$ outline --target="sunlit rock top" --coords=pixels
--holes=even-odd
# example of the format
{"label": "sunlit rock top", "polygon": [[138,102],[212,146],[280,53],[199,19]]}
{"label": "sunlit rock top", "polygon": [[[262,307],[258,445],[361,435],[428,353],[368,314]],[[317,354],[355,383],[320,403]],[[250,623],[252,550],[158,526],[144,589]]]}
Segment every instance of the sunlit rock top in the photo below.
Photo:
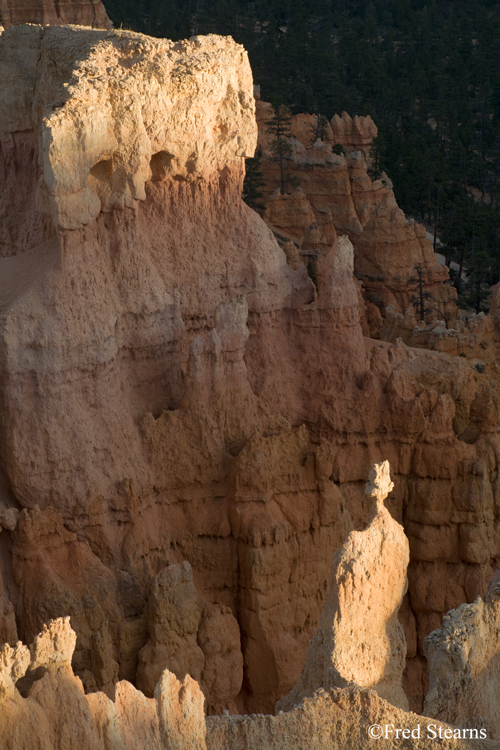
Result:
{"label": "sunlit rock top", "polygon": [[52,27],[23,26],[12,28],[0,36],[0,137],[5,138],[12,132],[35,130],[39,141],[39,156],[43,175],[39,201],[63,229],[75,229],[89,223],[102,210],[121,208],[145,197],[144,185],[149,178],[160,179],[170,176],[191,181],[204,171],[220,170],[227,164],[253,154],[257,137],[251,72],[245,49],[231,39],[217,36],[196,37],[176,43],[124,31],[102,31],[79,27]]}

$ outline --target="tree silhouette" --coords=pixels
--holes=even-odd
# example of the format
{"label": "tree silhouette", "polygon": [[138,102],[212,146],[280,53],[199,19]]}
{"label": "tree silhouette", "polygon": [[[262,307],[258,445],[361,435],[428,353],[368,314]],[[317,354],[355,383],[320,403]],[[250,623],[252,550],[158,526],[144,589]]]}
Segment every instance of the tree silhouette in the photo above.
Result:
{"label": "tree silhouette", "polygon": [[326,142],[328,130],[329,122],[328,118],[321,114],[316,114],[314,124],[311,128],[311,135],[313,144],[318,140]]}
{"label": "tree silhouette", "polygon": [[382,163],[382,156],[378,137],[373,140],[373,142],[369,152],[370,160],[370,165],[368,169],[368,174],[371,180],[378,180],[381,175],[383,170]]}
{"label": "tree silhouette", "polygon": [[277,103],[273,108],[273,116],[270,120],[266,121],[266,133],[274,137],[271,143],[271,148],[279,164],[280,176],[280,188],[281,194],[285,194],[285,186],[288,176],[285,171],[285,159],[292,155],[292,148],[289,140],[291,136],[291,113],[288,107],[281,103]]}
{"label": "tree silhouette", "polygon": [[432,295],[426,288],[427,282],[425,269],[421,264],[417,264],[414,268],[416,275],[410,278],[407,285],[415,290],[415,295],[408,301],[415,307],[417,320],[425,322],[427,317],[434,313],[440,315],[445,322],[447,329],[449,326],[449,316],[446,312],[435,306],[436,304],[435,299]]}
{"label": "tree silhouette", "polygon": [[260,199],[264,197],[261,188],[264,186],[265,182],[261,167],[262,150],[259,146],[255,153],[254,157],[245,160],[246,171],[243,185],[242,198],[248,206],[258,211],[266,209],[264,204]]}

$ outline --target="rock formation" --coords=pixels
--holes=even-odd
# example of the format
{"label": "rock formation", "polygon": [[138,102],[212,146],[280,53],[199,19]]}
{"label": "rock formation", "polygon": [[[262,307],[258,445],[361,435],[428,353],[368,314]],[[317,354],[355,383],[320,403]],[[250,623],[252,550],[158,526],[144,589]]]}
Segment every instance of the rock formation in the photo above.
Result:
{"label": "rock formation", "polygon": [[[203,696],[197,684],[188,676],[180,683],[168,670],[164,673],[157,687],[154,699],[148,699],[127,682],[119,682],[114,703],[103,692],[85,695],[80,680],[73,675],[70,663],[77,636],[69,625],[69,618],[62,618],[48,623],[31,648],[31,662],[29,650],[20,643],[13,649],[5,645],[0,652],[0,708],[2,748],[6,750],[62,750],[67,747],[76,750],[122,750],[126,748],[148,748],[152,750],[187,750],[191,748],[205,750],[205,721],[203,709]],[[16,687],[28,667],[35,675],[26,697],[22,697]]]}
{"label": "rock formation", "polygon": [[108,29],[112,27],[104,6],[101,0],[0,0],[0,21],[4,28],[8,28],[13,25],[18,25],[28,23],[47,25],[76,24],[103,29]]}
{"label": "rock formation", "polygon": [[[166,659],[165,667],[184,682],[183,664],[199,671],[208,711],[269,711],[296,683],[327,597],[331,558],[353,528],[361,532],[371,520],[372,508],[363,491],[367,467],[388,457],[396,483],[387,510],[405,527],[410,543],[409,589],[401,610],[409,650],[405,686],[412,707],[419,707],[427,688],[422,641],[450,608],[483,594],[500,557],[497,505],[500,454],[494,381],[462,358],[364,338],[358,286],[353,279],[354,250],[349,237],[335,237],[335,215],[322,214],[299,250],[321,247],[322,261],[315,289],[302,262],[293,270],[267,225],[240,200],[245,157],[253,153],[257,135],[250,68],[243,48],[228,39],[209,37],[175,43],[126,32],[63,27],[15,26],[0,36],[0,598],[0,627],[12,649],[19,638],[30,643],[47,621],[69,615],[78,637],[71,666],[84,688],[111,736],[115,721],[105,712],[113,695],[117,714],[129,700],[152,715],[154,702],[123,682],[140,682],[152,696],[154,649]],[[360,221],[347,170],[365,172],[358,157],[346,160],[317,147],[327,175],[345,186],[343,215]],[[155,607],[151,592],[166,580],[165,602],[175,595],[174,567],[191,565],[192,581],[180,583],[189,618],[174,623],[168,605]],[[42,682],[27,674],[23,694]],[[219,633],[230,624],[231,640],[224,644]],[[488,409],[479,408],[486,392]]]}
{"label": "rock formation", "polygon": [[377,137],[378,129],[370,116],[362,117],[356,115],[353,119],[345,110],[340,118],[336,113],[331,120],[332,139],[335,144],[340,144],[348,154],[352,151],[361,151],[368,159],[373,144],[373,140]]}
{"label": "rock formation", "polygon": [[[353,750],[382,747],[389,749],[401,747],[410,750],[432,750],[437,746],[450,750],[454,748],[466,750],[497,748],[498,743],[471,733],[425,717],[402,711],[383,700],[374,690],[362,690],[352,687],[341,689],[321,690],[290,711],[281,713],[277,716],[240,716],[208,717],[207,722],[207,750],[236,750],[242,748],[265,748],[271,750]],[[375,734],[376,740],[369,734],[370,726]]]}
{"label": "rock formation", "polygon": [[[16,619],[21,623],[24,638],[31,641],[47,619],[64,614],[63,607],[71,614],[73,624],[78,633],[78,643],[73,658],[73,664],[87,690],[101,689],[111,696],[118,676],[118,659],[122,665],[122,673],[132,678],[134,674],[137,646],[134,642],[134,625],[127,622],[137,603],[137,594],[132,583],[124,573],[115,575],[91,550],[87,544],[78,541],[76,534],[67,530],[60,515],[51,509],[43,512],[36,505],[33,510],[23,509],[14,537],[13,560],[15,581],[17,585]],[[131,659],[134,666],[131,673],[129,665]]]}
{"label": "rock formation", "polygon": [[450,325],[450,321],[434,319],[427,323],[421,321],[415,325],[414,311],[409,307],[405,315],[396,312],[394,308],[390,306],[385,309],[384,318],[380,320],[379,337],[386,341],[394,342],[400,337],[408,346],[428,349],[466,358],[471,364],[483,367],[490,364],[495,364],[500,355],[500,320],[497,314],[473,313],[460,309],[458,318]]}
{"label": "rock formation", "polygon": [[489,738],[500,740],[500,688],[499,677],[500,651],[500,587],[498,583],[483,598],[479,597],[473,604],[464,604],[444,616],[442,627],[425,638],[424,646],[430,669],[430,688],[424,706],[424,714],[447,722],[457,726],[483,728]]}
{"label": "rock formation", "polygon": [[[378,129],[370,118],[351,118],[344,112],[341,118],[335,114],[323,142],[312,138],[316,116],[299,114],[292,118],[291,156],[286,159],[286,171],[293,185],[298,183],[302,199],[301,205],[292,202],[297,189],[291,195],[279,196],[279,168],[271,148],[272,137],[266,132],[266,124],[273,112],[270,104],[261,101],[259,96],[256,103],[259,128],[259,143],[263,152],[262,167],[266,182],[263,193],[268,207],[263,219],[276,231],[278,241],[292,239],[300,249],[309,242],[309,253],[320,268],[325,240],[318,236],[311,241],[309,227],[315,223],[321,228],[330,221],[334,224],[333,234],[346,232],[352,241],[355,251],[355,275],[362,282],[365,300],[379,308],[383,316],[386,307],[392,305],[397,313],[404,313],[415,295],[409,280],[415,277],[415,267],[420,266],[425,277],[426,289],[433,298],[433,306],[452,321],[456,318],[456,291],[444,283],[448,278],[448,270],[438,263],[431,242],[426,239],[425,228],[407,219],[397,205],[387,174],[373,181],[368,175],[369,153]],[[346,152],[340,155],[331,151],[334,144],[340,144]]]}
{"label": "rock formation", "polygon": [[408,711],[408,702],[401,684],[406,655],[406,643],[402,625],[398,622],[398,612],[407,589],[406,572],[409,560],[409,546],[403,528],[394,520],[384,505],[384,500],[394,487],[389,475],[389,462],[385,461],[372,467],[365,493],[375,499],[375,515],[368,527],[362,532],[352,531],[343,546],[334,556],[328,598],[321,616],[318,629],[309,645],[305,664],[298,683],[286,697],[277,703],[276,710],[288,710],[301,702],[303,698],[312,696],[318,688],[345,687],[353,683],[364,688],[372,688],[393,705]]}
{"label": "rock formation", "polygon": [[[345,152],[361,151],[368,160],[374,139],[378,136],[378,129],[370,116],[356,116],[352,118],[348,113],[343,112],[340,118],[336,113],[329,123],[325,117],[324,130],[324,144],[318,139],[317,147],[324,150],[325,144],[340,145]],[[301,113],[294,116],[291,121],[291,133],[294,139],[304,146],[314,145],[319,116]],[[257,105],[257,118],[260,126],[259,131],[259,142],[264,149],[268,150],[272,137],[266,131],[265,121],[271,118],[273,114],[272,104],[261,100],[260,86],[254,86],[254,95]]]}
{"label": "rock formation", "polygon": [[236,710],[236,699],[241,690],[243,677],[243,660],[240,648],[240,630],[237,621],[228,607],[209,604],[198,598],[193,582],[192,568],[187,561],[181,564],[168,566],[153,580],[148,605],[148,625],[149,641],[138,654],[137,687],[150,697],[167,666],[181,681],[187,674],[200,683],[208,702],[207,708],[210,713],[220,713],[228,709]]}
{"label": "rock formation", "polygon": [[3,698],[7,695],[12,693],[16,683],[24,674],[30,662],[29,650],[19,642],[15,647],[11,647],[7,644],[4,644],[0,652],[1,658],[0,687],[0,692]]}
{"label": "rock formation", "polygon": [[[18,527],[6,536],[4,580],[15,606],[21,636],[31,640],[47,619],[71,613],[79,637],[73,663],[87,690],[103,689],[111,695],[117,678],[135,679],[138,653],[148,642],[146,600],[151,581],[166,565],[191,561],[197,590],[212,614],[202,619],[197,636],[214,658],[206,663],[205,684],[213,686],[207,705],[221,708],[218,671],[233,660],[217,639],[217,622],[238,611],[247,678],[239,700],[270,705],[295,683],[301,666],[294,653],[303,651],[318,619],[328,575],[327,559],[342,540],[349,522],[340,493],[331,478],[330,450],[310,445],[307,429],[297,430],[307,411],[307,379],[277,381],[278,362],[292,373],[310,333],[338,343],[338,369],[363,367],[366,355],[357,323],[357,296],[349,293],[350,267],[339,277],[346,288],[336,303],[341,317],[334,323],[324,302],[308,308],[315,292],[304,270],[292,271],[262,221],[240,201],[243,157],[253,151],[256,136],[250,70],[242,47],[216,37],[175,44],[123,32],[103,32],[64,28],[15,27],[1,35],[4,92],[2,96],[3,224],[0,293],[2,308],[2,462],[6,475],[3,502],[9,507],[23,507]],[[295,342],[286,329],[295,314],[302,318]],[[234,684],[241,680],[241,653],[235,661]],[[54,47],[60,51],[57,77],[51,63]],[[300,589],[305,575],[313,575],[312,591]],[[39,81],[34,110],[31,97],[34,80]],[[260,459],[271,451],[276,458],[270,466]],[[41,328],[26,323],[41,316]]]}
{"label": "rock formation", "polygon": [[[404,712],[385,701],[373,690],[362,689],[354,685],[341,689],[319,690],[287,713],[280,711],[279,716],[216,716],[205,718],[203,707],[204,699],[197,683],[188,675],[181,681],[166,669],[157,683],[153,698],[149,699],[127,682],[118,682],[114,702],[101,692],[85,695],[80,680],[72,674],[71,662],[76,636],[67,617],[46,624],[30,649],[20,643],[14,648],[6,645],[0,649],[0,711],[2,748],[6,750],[89,750],[126,750],[139,747],[151,750],[237,750],[244,747],[264,748],[271,750],[349,750],[361,747],[405,747],[411,750],[432,750],[438,737],[440,748],[463,750],[498,750],[499,743],[487,738],[484,728],[457,728],[435,720]],[[25,696],[17,690],[27,669],[34,675]]]}

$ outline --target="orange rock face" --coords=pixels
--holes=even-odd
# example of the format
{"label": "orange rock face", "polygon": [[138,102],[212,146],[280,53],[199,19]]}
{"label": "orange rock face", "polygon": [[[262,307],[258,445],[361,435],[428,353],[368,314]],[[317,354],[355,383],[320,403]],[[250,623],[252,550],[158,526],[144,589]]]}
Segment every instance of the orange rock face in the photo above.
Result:
{"label": "orange rock face", "polygon": [[377,137],[378,131],[375,124],[370,116],[363,117],[357,116],[352,118],[346,112],[342,112],[342,116],[334,115],[331,121],[332,136],[334,143],[338,143],[343,146],[346,152],[355,151],[362,151],[368,158],[373,141]]}
{"label": "orange rock face", "polygon": [[443,627],[425,638],[424,647],[430,666],[430,689],[425,701],[424,714],[458,725],[483,727],[488,737],[494,740],[500,740],[500,710],[496,697],[499,691],[498,670],[500,659],[500,644],[498,636],[500,617],[500,589],[497,582],[484,598],[479,597],[473,604],[464,605],[448,613],[443,619]]}
{"label": "orange rock face", "polygon": [[[302,263],[294,270],[263,220],[240,200],[245,156],[252,155],[257,141],[251,74],[244,50],[229,39],[210,37],[177,43],[132,34],[73,28],[12,27],[0,37],[1,244],[0,271],[0,597],[0,627],[9,640],[33,638],[47,620],[70,615],[78,637],[72,665],[87,691],[103,690],[117,701],[89,696],[103,736],[115,726],[107,710],[119,712],[130,701],[153,718],[156,704],[120,680],[143,681],[151,693],[156,651],[189,697],[192,686],[183,669],[198,670],[209,711],[268,710],[296,684],[327,597],[332,557],[353,527],[360,532],[371,519],[371,504],[363,494],[367,470],[375,462],[390,459],[395,485],[386,507],[405,527],[410,541],[409,595],[402,609],[411,656],[408,664],[410,705],[421,705],[425,675],[422,641],[446,610],[482,593],[500,556],[497,503],[500,450],[493,387],[486,411],[479,407],[488,379],[462,359],[364,338],[354,269],[357,254],[349,237],[336,237],[335,203],[318,182],[309,199],[294,196],[304,211],[326,208],[299,249],[309,251],[319,237],[323,253],[316,291]],[[368,187],[360,160],[331,155],[321,146],[318,161],[344,201],[337,214],[355,229],[363,226],[349,171]],[[175,582],[175,566],[192,567],[192,581]],[[151,597],[164,579],[169,589],[158,606]],[[277,213],[299,226],[283,201]],[[176,595],[186,616],[174,621]],[[162,732],[159,719],[150,720],[150,732]]]}
{"label": "orange rock face", "polygon": [[[372,181],[368,174],[369,151],[378,131],[370,118],[351,118],[344,112],[341,119],[335,115],[325,137],[326,142],[312,142],[311,135],[314,131],[315,115],[295,115],[292,120],[291,156],[285,160],[285,168],[294,184],[298,184],[308,205],[293,212],[290,202],[291,195],[280,199],[274,192],[279,183],[279,167],[271,150],[271,136],[265,131],[273,110],[269,104],[257,100],[257,119],[259,126],[259,142],[264,156],[262,167],[266,182],[263,195],[268,202],[264,219],[276,232],[292,239],[301,248],[307,241],[320,268],[323,243],[321,237],[305,238],[309,228],[304,225],[313,209],[314,219],[309,226],[317,224],[320,228],[331,220],[337,233],[347,233],[354,247],[354,267],[356,277],[362,282],[364,298],[378,307],[384,316],[385,307],[392,305],[397,313],[404,313],[415,296],[415,284],[410,283],[416,276],[415,266],[420,266],[426,282],[426,291],[433,297],[434,317],[445,316],[451,321],[456,319],[455,289],[445,284],[449,271],[438,263],[431,242],[426,239],[425,229],[413,221],[408,221],[398,207],[387,176]],[[332,154],[332,144],[342,144],[346,155]],[[287,209],[277,210],[277,202],[286,201]],[[294,190],[290,181],[290,193]]]}
{"label": "orange rock face", "polygon": [[0,20],[5,29],[13,25],[18,25],[28,23],[47,25],[76,24],[95,28],[110,29],[112,24],[108,17],[104,6],[101,0],[0,0]]}
{"label": "orange rock face", "polygon": [[[7,351],[2,359],[3,407],[16,437],[2,439],[6,475],[5,502],[25,506],[18,527],[1,536],[13,539],[13,573],[6,572],[22,635],[30,639],[48,617],[63,615],[70,608],[79,637],[73,662],[87,689],[112,690],[117,678],[135,679],[139,652],[149,643],[156,648],[169,646],[153,633],[145,599],[153,578],[167,566],[188,560],[207,612],[192,633],[192,651],[205,654],[201,668],[209,706],[218,711],[235,701],[269,707],[295,681],[307,641],[318,619],[332,552],[345,536],[343,501],[326,468],[318,475],[307,429],[297,430],[307,412],[307,384],[298,371],[295,382],[276,379],[277,367],[293,372],[309,337],[320,335],[338,349],[338,368],[362,368],[366,358],[361,331],[356,327],[357,305],[349,252],[340,265],[339,281],[331,272],[321,303],[314,303],[314,289],[303,268],[292,272],[266,226],[240,199],[244,148],[253,149],[256,135],[249,69],[239,47],[220,41],[193,42],[187,53],[199,58],[200,82],[206,74],[201,64],[208,53],[218,62],[208,128],[221,113],[220,142],[203,140],[198,161],[179,162],[186,149],[186,122],[179,108],[167,131],[171,144],[146,141],[146,127],[139,152],[128,151],[137,172],[119,183],[126,145],[110,158],[109,190],[93,181],[92,160],[102,163],[102,142],[86,137],[91,151],[66,169],[66,121],[76,122],[78,99],[49,123],[53,145],[43,173],[31,150],[25,153],[33,167],[32,193],[46,192],[45,214],[35,214],[16,244],[5,239],[1,290]],[[30,27],[9,30],[1,43],[39,51],[32,63],[44,65],[46,45],[80,44],[82,65],[107,65],[118,53],[134,55],[144,42],[126,33],[105,38],[110,50],[91,53],[97,32]],[[22,351],[39,351],[39,330],[18,338],[33,304],[42,314],[48,340],[37,369],[49,355],[51,373],[38,406],[55,411],[49,443],[42,424],[27,457],[27,430],[16,431],[28,417],[25,386],[31,389]],[[164,174],[158,173],[156,153],[178,153]],[[229,623],[241,652],[235,653],[220,636]],[[166,67],[183,52],[163,42]],[[45,293],[56,301],[55,318],[42,312]],[[200,130],[191,92],[193,135]],[[51,95],[51,78],[46,76],[40,95]],[[314,580],[314,593],[301,587],[308,575]],[[147,150],[152,166],[141,183]],[[11,216],[20,216],[24,201],[16,201]],[[60,457],[50,470],[45,451]],[[234,128],[235,142],[229,145],[227,121]],[[23,375],[10,381],[10,364]],[[242,659],[245,665],[245,686],[240,691]],[[13,148],[20,171],[23,152]],[[31,138],[39,150],[38,129]],[[339,378],[329,366],[328,378]]]}

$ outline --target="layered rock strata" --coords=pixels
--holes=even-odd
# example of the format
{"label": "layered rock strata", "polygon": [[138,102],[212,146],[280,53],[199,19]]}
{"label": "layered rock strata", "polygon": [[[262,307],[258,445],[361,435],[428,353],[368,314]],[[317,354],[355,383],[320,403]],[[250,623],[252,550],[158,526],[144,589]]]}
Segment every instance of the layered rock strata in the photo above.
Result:
{"label": "layered rock strata", "polygon": [[320,688],[345,687],[353,683],[364,688],[372,688],[393,705],[408,711],[408,701],[401,685],[406,656],[406,644],[403,628],[398,619],[398,612],[407,589],[406,572],[409,560],[409,545],[403,529],[391,516],[383,502],[394,487],[389,475],[389,462],[385,461],[372,467],[365,493],[375,499],[375,515],[369,526],[362,532],[353,531],[333,559],[328,598],[321,616],[317,633],[310,641],[305,664],[298,683],[286,697],[277,703],[276,710],[288,710]]}
{"label": "layered rock strata", "polygon": [[[371,118],[351,118],[344,112],[341,117],[335,115],[326,131],[323,141],[314,139],[316,116],[300,114],[293,117],[291,124],[290,155],[285,158],[285,170],[289,180],[286,196],[279,195],[279,166],[272,150],[272,136],[266,131],[273,112],[271,105],[258,99],[257,104],[257,119],[259,126],[259,141],[263,154],[262,166],[265,179],[263,194],[267,204],[265,219],[277,234],[279,240],[292,240],[300,250],[304,248],[321,267],[324,227],[332,222],[337,233],[348,233],[355,250],[355,275],[362,282],[365,300],[379,308],[383,316],[386,306],[392,305],[397,313],[405,313],[415,295],[416,266],[420,267],[426,290],[432,297],[433,317],[446,316],[451,321],[456,318],[456,289],[445,284],[449,277],[447,269],[439,264],[424,227],[406,217],[397,205],[389,178],[383,173],[380,179],[372,180],[368,173],[369,153],[378,131]],[[296,183],[302,192],[302,203],[295,207],[290,201],[297,195]],[[340,154],[332,152],[332,145],[341,145],[346,153]]]}
{"label": "layered rock strata", "polygon": [[169,566],[153,579],[148,604],[148,623],[149,641],[138,654],[137,687],[151,698],[158,682],[167,667],[180,681],[188,674],[199,683],[207,700],[207,712],[220,713],[227,708],[237,713],[235,701],[241,690],[243,678],[243,659],[241,650],[239,626],[229,607],[208,604],[199,598],[193,583],[193,574],[190,564],[186,561],[178,565]]}
{"label": "layered rock strata", "polygon": [[12,25],[18,25],[28,23],[47,25],[77,24],[94,28],[110,29],[112,25],[101,0],[0,0],[0,21],[4,28],[8,28]]}
{"label": "layered rock strata", "polygon": [[[71,664],[87,692],[103,691],[120,703],[120,683],[146,680],[150,695],[155,678],[148,655],[159,649],[169,671],[198,668],[209,711],[269,710],[295,686],[326,600],[332,557],[353,527],[360,532],[371,520],[371,504],[363,493],[367,467],[389,457],[396,485],[386,507],[404,525],[410,541],[409,594],[401,607],[409,653],[407,688],[412,707],[420,705],[426,687],[422,641],[448,609],[482,594],[500,557],[498,526],[498,424],[477,406],[486,387],[494,407],[497,394],[487,377],[457,357],[364,339],[351,240],[325,234],[324,255],[316,292],[302,263],[291,269],[267,225],[240,200],[245,156],[252,155],[257,136],[250,69],[244,50],[229,39],[196,37],[176,44],[135,34],[64,27],[13,26],[0,37],[0,499],[2,526],[0,537],[0,628],[13,648],[18,637],[30,643],[46,621],[70,614],[78,638]],[[174,567],[190,564],[185,620],[174,622],[168,605],[178,588]],[[218,634],[230,622],[232,648],[225,651]],[[228,671],[229,692],[223,693],[219,668]],[[165,603],[156,606],[151,592],[164,590]]]}
{"label": "layered rock strata", "polygon": [[400,338],[409,346],[439,351],[454,356],[461,356],[474,363],[492,364],[499,359],[500,331],[500,320],[498,314],[472,313],[460,309],[458,317],[452,324],[446,320],[434,319],[427,323],[421,321],[415,326],[414,310],[410,308],[404,316],[397,312],[390,306],[385,309],[384,318],[381,322],[380,337],[386,341],[393,342]]}
{"label": "layered rock strata", "polygon": [[[2,746],[7,750],[47,750],[51,748],[118,750],[140,746],[153,750],[232,750],[249,747],[325,750],[377,746],[381,741],[386,748],[403,746],[416,750],[439,745],[446,748],[498,748],[496,658],[498,654],[498,588],[485,598],[447,615],[443,629],[425,639],[431,666],[431,687],[426,704],[427,717],[418,717],[390,704],[407,702],[401,687],[405,642],[396,615],[407,584],[408,544],[403,531],[384,507],[384,501],[393,488],[387,461],[373,466],[365,493],[376,501],[375,518],[364,532],[351,532],[340,553],[333,559],[330,591],[317,634],[311,641],[302,675],[294,691],[277,705],[278,715],[225,716],[204,718],[204,697],[197,682],[186,674],[181,681],[167,669],[161,671],[150,700],[126,681],[118,682],[114,702],[101,691],[85,695],[81,681],[72,674],[71,662],[77,638],[68,617],[47,622],[29,649],[20,642],[13,648],[6,643],[0,650],[0,713]],[[158,626],[176,621],[178,640],[196,629],[199,620],[189,564],[167,568],[155,581],[151,593],[152,636],[159,641]],[[428,718],[429,714],[452,713],[452,725]],[[374,685],[374,689],[359,688],[358,682]],[[317,683],[329,684],[327,691]],[[340,681],[344,688],[331,686]]]}

